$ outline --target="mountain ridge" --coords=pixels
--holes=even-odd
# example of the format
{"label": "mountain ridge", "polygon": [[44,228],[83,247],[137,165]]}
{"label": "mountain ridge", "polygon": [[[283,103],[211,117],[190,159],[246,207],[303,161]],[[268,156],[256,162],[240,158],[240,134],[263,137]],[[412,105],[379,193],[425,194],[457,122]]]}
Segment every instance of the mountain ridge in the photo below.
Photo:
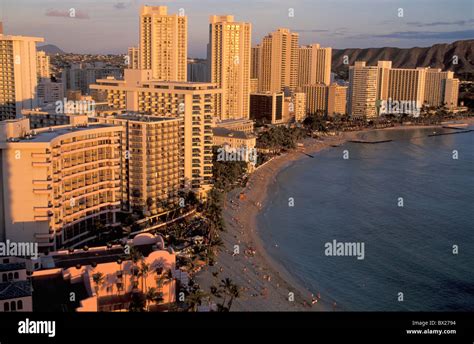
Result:
{"label": "mountain ridge", "polygon": [[[470,40],[462,40],[451,43],[441,43],[428,47],[399,48],[393,47],[371,48],[359,48],[333,49],[332,54],[332,71],[341,77],[347,77],[348,71],[347,64],[343,64],[345,55],[349,57],[349,66],[353,65],[355,61],[366,61],[368,65],[376,65],[378,60],[391,60],[393,68],[407,68],[426,67],[439,68],[454,71],[457,76],[461,76],[464,79],[470,79],[474,77],[474,39]],[[457,64],[454,64],[454,56],[457,56]]]}

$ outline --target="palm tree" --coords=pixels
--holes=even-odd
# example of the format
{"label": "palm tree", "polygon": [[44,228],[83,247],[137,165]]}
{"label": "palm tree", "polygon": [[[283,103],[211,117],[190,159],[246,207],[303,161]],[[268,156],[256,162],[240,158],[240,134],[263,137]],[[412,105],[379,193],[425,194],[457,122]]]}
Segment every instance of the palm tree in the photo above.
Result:
{"label": "palm tree", "polygon": [[147,311],[149,311],[149,307],[151,302],[158,304],[163,301],[163,295],[160,291],[159,293],[157,289],[158,288],[152,287],[148,289],[145,295],[146,303],[146,307]]}
{"label": "palm tree", "polygon": [[142,279],[142,291],[145,293],[147,293],[147,288],[146,281],[150,267],[150,265],[146,263],[146,262],[142,257],[141,261],[139,273]]}
{"label": "palm tree", "polygon": [[103,273],[99,272],[92,274],[92,278],[95,285],[95,289],[97,302],[97,311],[99,311],[99,291],[104,282],[105,279]]}
{"label": "palm tree", "polygon": [[142,255],[141,253],[135,246],[131,246],[130,249],[128,256],[128,260],[129,258],[132,262],[135,266],[142,257]]}
{"label": "palm tree", "polygon": [[187,296],[186,301],[187,305],[189,306],[188,310],[195,312],[197,311],[197,307],[201,305],[202,303],[203,298],[207,297],[208,296],[205,292],[200,289],[195,289]]}
{"label": "palm tree", "polygon": [[[157,289],[159,293],[160,292],[163,296],[163,287],[166,281],[167,281],[167,276],[166,278],[165,274],[161,273],[162,274],[157,274],[157,276],[155,277]],[[164,301],[164,300],[165,299],[161,300]]]}
{"label": "palm tree", "polygon": [[229,291],[230,293],[230,299],[227,305],[228,312],[230,310],[232,306],[233,300],[238,298],[240,297],[240,293],[238,285],[233,284]]}
{"label": "palm tree", "polygon": [[132,291],[131,295],[131,299],[129,307],[129,311],[132,312],[143,312],[145,307],[145,303],[146,303],[144,294],[142,292],[138,291]]}
{"label": "palm tree", "polygon": [[[239,287],[235,284],[233,282],[230,278],[226,278],[220,281],[222,282],[219,284],[219,288],[216,292],[215,295],[221,298],[221,294],[225,294],[224,295],[223,301],[221,305],[219,305],[219,309],[222,311],[230,311],[230,309],[232,305],[234,299],[240,297]],[[230,296],[230,298],[226,306],[226,303],[227,296]]]}

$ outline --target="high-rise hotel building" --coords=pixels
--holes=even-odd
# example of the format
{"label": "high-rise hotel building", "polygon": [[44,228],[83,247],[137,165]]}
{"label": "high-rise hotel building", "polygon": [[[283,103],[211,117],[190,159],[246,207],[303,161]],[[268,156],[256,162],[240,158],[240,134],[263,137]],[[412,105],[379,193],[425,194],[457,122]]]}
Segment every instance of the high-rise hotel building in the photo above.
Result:
{"label": "high-rise hotel building", "polygon": [[289,29],[281,28],[276,31],[271,33],[263,38],[260,46],[258,88],[259,92],[267,92],[276,93],[288,90],[293,92],[298,84],[298,49],[299,33],[291,33]]}
{"label": "high-rise hotel building", "polygon": [[298,47],[298,85],[301,86],[312,84],[317,84],[321,83],[329,86],[331,79],[332,48],[328,47],[325,48],[316,43],[311,45]]}
{"label": "high-rise hotel building", "polygon": [[215,96],[221,92],[217,85],[210,83],[170,82],[152,80],[150,71],[136,70],[125,70],[125,80],[103,79],[97,80],[97,85],[91,85],[92,89],[106,92],[109,106],[115,109],[125,109],[129,111],[161,117],[183,117],[184,125],[184,178],[185,186],[191,188],[204,198],[212,183],[212,124],[215,113],[213,107]]}
{"label": "high-rise hotel building", "polygon": [[152,116],[132,114],[122,114],[113,116],[97,117],[98,122],[116,125],[122,127],[121,168],[121,176],[122,182],[121,195],[123,211],[140,211],[147,216],[155,215],[179,203],[179,192],[184,186],[184,132],[183,118],[167,118]]}
{"label": "high-rise hotel building", "polygon": [[349,79],[349,88],[348,95],[349,99],[348,110],[351,115],[371,118],[379,116],[381,101],[411,102],[418,110],[424,105],[437,107],[445,104],[451,109],[457,106],[459,80],[453,78],[453,72],[443,72],[439,69],[421,68],[412,69],[402,68],[392,68],[392,61],[378,61],[377,66],[367,66],[365,62],[357,61],[354,66],[350,66]]}
{"label": "high-rise hotel building", "polygon": [[15,242],[36,242],[42,251],[82,245],[97,235],[99,228],[117,225],[116,220],[116,212],[120,211],[120,140],[121,128],[102,124],[89,125],[85,122],[75,126],[70,125],[30,130],[29,120],[25,118],[0,122],[0,204],[0,240],[8,239]]}
{"label": "high-rise hotel building", "polygon": [[239,22],[234,21],[234,17],[230,15],[224,15],[222,16],[214,15],[210,17],[209,40],[209,55],[211,82],[216,83],[223,92],[217,95],[215,104],[216,116],[223,120],[239,118],[249,118],[251,53],[251,23]]}
{"label": "high-rise hotel building", "polygon": [[140,39],[139,49],[140,59],[140,69],[148,69],[152,70],[152,75],[154,79],[164,81],[187,81],[187,16],[179,14],[168,14],[166,6],[142,6],[140,12],[140,27],[139,31]]}
{"label": "high-rise hotel building", "polygon": [[424,92],[424,105],[436,107],[444,105],[449,109],[457,107],[459,87],[459,79],[454,78],[454,72],[450,71],[441,71],[441,69],[426,69],[426,82]]}
{"label": "high-rise hotel building", "polygon": [[38,81],[37,68],[36,43],[45,41],[41,38],[4,35],[0,33],[0,120],[11,119],[19,117],[23,109],[32,109],[38,106],[36,91]]}
{"label": "high-rise hotel building", "polygon": [[260,63],[260,57],[261,47],[262,46],[258,45],[251,48],[251,69],[250,78],[253,79],[258,79],[259,75]]}
{"label": "high-rise hotel building", "polygon": [[378,97],[378,79],[379,71],[376,66],[366,66],[366,62],[360,61],[356,61],[354,65],[350,67],[349,72],[348,104],[348,113],[354,117],[363,117],[372,118],[377,116],[376,101]]}

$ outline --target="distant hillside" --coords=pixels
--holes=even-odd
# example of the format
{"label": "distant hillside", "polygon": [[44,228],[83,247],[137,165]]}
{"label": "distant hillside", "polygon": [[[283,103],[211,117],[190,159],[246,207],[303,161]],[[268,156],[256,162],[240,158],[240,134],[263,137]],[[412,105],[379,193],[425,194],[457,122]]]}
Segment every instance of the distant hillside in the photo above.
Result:
{"label": "distant hillside", "polygon": [[[474,80],[474,40],[463,40],[454,42],[450,44],[436,44],[431,47],[421,48],[417,47],[404,49],[390,47],[378,48],[356,49],[333,49],[332,62],[332,70],[340,76],[346,78],[347,76],[347,66],[342,63],[346,54],[349,58],[349,65],[353,65],[355,61],[366,61],[368,65],[376,65],[378,60],[390,60],[393,62],[392,67],[403,67],[407,68],[424,67],[442,68],[444,70],[453,70],[457,76],[464,80]],[[452,64],[454,55],[458,56],[458,65]]]}
{"label": "distant hillside", "polygon": [[46,44],[48,45],[45,45],[37,47],[37,50],[47,52],[45,53],[53,55],[56,54],[62,54],[66,53],[56,46],[51,44]]}

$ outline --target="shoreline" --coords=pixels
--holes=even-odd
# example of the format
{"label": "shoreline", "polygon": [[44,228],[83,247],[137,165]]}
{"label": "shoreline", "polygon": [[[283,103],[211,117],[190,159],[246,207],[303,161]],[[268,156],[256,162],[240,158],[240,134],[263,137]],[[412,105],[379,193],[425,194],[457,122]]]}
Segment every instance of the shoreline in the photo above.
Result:
{"label": "shoreline", "polygon": [[[209,290],[211,285],[217,285],[221,279],[228,277],[241,287],[240,297],[234,301],[231,311],[329,311],[338,310],[337,304],[334,305],[330,295],[322,295],[316,304],[312,305],[312,292],[318,292],[308,290],[288,272],[284,266],[269,255],[258,232],[257,215],[264,207],[267,199],[269,190],[275,182],[278,174],[293,163],[305,157],[302,153],[315,154],[334,145],[341,145],[355,138],[360,134],[378,130],[395,130],[441,128],[443,124],[430,126],[416,125],[408,125],[377,129],[365,129],[358,131],[343,132],[336,136],[328,136],[322,140],[306,139],[303,151],[292,151],[276,157],[257,168],[250,176],[246,187],[234,190],[227,194],[223,210],[223,215],[227,230],[220,235],[225,245],[218,254],[217,263],[213,266],[207,266],[195,276],[196,281],[205,291]],[[474,119],[470,118],[462,121],[474,125]],[[239,200],[240,192],[245,192],[245,200]],[[294,301],[289,301],[290,292],[294,293]],[[239,254],[234,254],[235,245],[238,245]],[[211,274],[217,272],[219,276],[215,277]],[[220,302],[212,297],[213,301]],[[313,299],[318,299],[316,294]]]}

